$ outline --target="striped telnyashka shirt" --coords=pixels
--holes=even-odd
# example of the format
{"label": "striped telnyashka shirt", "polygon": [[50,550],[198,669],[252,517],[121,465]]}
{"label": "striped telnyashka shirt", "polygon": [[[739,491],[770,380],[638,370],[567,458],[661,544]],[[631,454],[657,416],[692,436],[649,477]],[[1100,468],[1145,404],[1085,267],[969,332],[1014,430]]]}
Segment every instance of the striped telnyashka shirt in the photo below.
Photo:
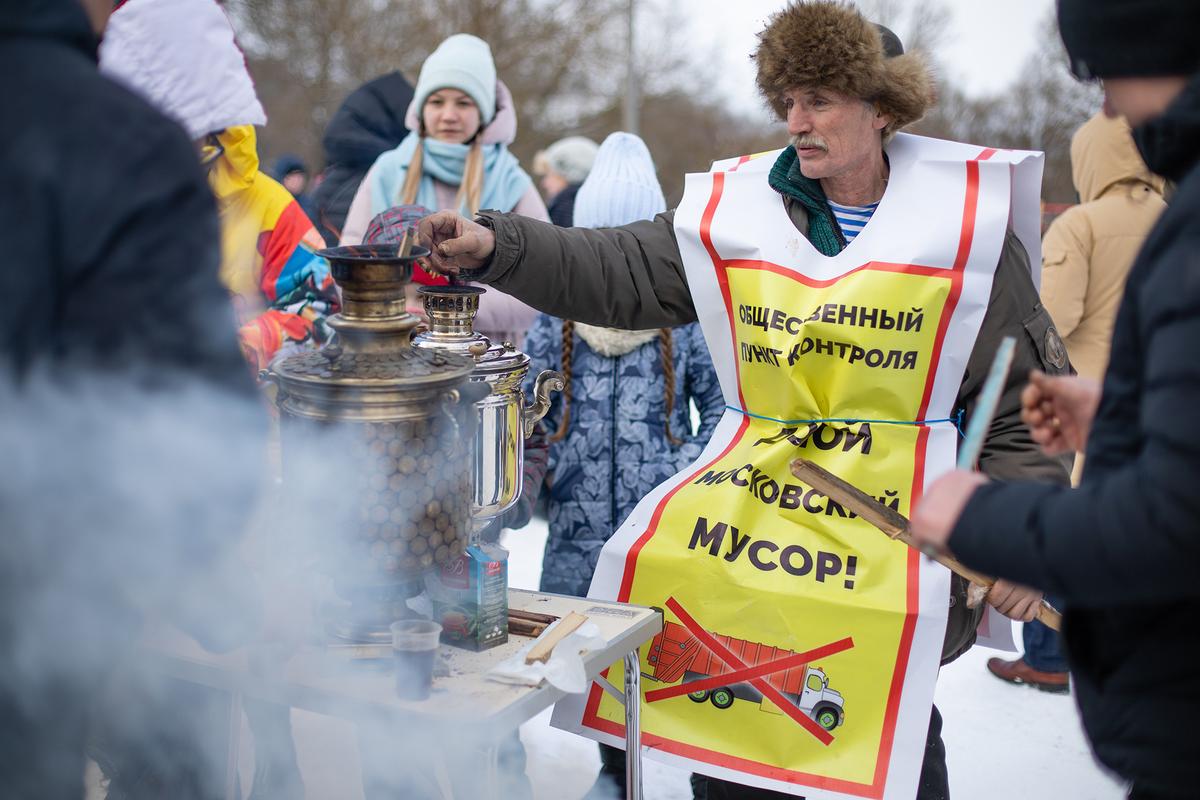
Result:
{"label": "striped telnyashka shirt", "polygon": [[848,245],[862,230],[878,206],[878,202],[865,206],[847,206],[828,201],[831,209]]}

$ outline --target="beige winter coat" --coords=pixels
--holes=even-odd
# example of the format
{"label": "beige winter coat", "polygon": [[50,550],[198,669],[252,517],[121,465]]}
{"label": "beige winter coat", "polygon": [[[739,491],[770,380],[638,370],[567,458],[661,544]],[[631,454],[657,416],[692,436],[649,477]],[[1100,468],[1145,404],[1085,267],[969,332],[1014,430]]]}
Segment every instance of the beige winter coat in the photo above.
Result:
{"label": "beige winter coat", "polygon": [[1075,132],[1071,146],[1073,180],[1081,202],[1054,220],[1043,240],[1042,299],[1065,343],[1070,360],[1080,375],[1100,380],[1107,364],[1115,316],[1124,290],[1126,276],[1146,236],[1165,207],[1162,179],[1150,173],[1133,144],[1128,124],[1121,118],[1109,119],[1099,112]]}

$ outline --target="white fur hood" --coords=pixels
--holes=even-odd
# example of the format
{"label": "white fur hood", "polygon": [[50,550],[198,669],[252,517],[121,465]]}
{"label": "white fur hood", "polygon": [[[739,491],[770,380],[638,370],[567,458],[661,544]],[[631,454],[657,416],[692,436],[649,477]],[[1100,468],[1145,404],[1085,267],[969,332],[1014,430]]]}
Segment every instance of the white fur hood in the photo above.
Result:
{"label": "white fur hood", "polygon": [[594,326],[576,322],[574,326],[576,333],[597,353],[606,357],[614,357],[626,354],[646,343],[658,338],[659,330],[628,331]]}
{"label": "white fur hood", "polygon": [[213,0],[129,0],[112,15],[100,46],[100,65],[103,72],[134,90],[184,127],[193,140],[229,127],[249,124],[264,125],[267,121],[227,15]]}

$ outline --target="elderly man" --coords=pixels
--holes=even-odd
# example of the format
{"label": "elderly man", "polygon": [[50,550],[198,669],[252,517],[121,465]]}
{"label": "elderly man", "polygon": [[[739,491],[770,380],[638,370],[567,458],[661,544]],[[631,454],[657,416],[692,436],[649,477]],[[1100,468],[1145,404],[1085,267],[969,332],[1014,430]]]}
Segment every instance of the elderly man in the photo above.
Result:
{"label": "elderly man", "polygon": [[1196,591],[1200,549],[1200,497],[1193,482],[1200,459],[1200,425],[1193,411],[1200,396],[1200,368],[1195,349],[1200,337],[1200,173],[1200,56],[1192,34],[1200,25],[1200,6],[1191,0],[1059,0],[1059,24],[1077,76],[1103,79],[1106,110],[1126,116],[1135,142],[1150,171],[1179,183],[1174,197],[1147,238],[1130,271],[1115,326],[1112,351],[1102,387],[1084,379],[1035,377],[1025,393],[1026,416],[1035,437],[1051,452],[1084,450],[1088,457],[1077,489],[1022,483],[991,483],[975,473],[953,472],[933,485],[913,520],[913,529],[926,543],[946,544],[968,564],[1060,594],[1067,605],[1064,636],[1085,728],[1100,760],[1132,783],[1132,798],[1195,798],[1200,780],[1200,738],[1189,732],[1200,709],[1200,680],[1197,676],[1200,604]]}
{"label": "elderly man", "polygon": [[[1005,224],[1036,207],[1036,192],[1014,193],[1009,177],[1029,156],[895,134],[922,116],[934,96],[927,68],[894,35],[837,2],[793,3],[770,19],[757,48],[758,87],[787,125],[793,144],[774,156],[719,162],[709,175],[690,176],[680,208],[650,221],[607,230],[563,230],[510,215],[483,212],[474,222],[447,212],[431,216],[420,226],[435,268],[492,284],[547,312],[591,324],[643,329],[701,320],[730,408],[701,461],[645,499],[601,554],[591,594],[667,607],[683,625],[695,609],[697,627],[798,652],[820,643],[809,630],[851,631],[867,608],[920,617],[908,631],[930,657],[919,720],[929,707],[938,658],[949,662],[972,644],[982,611],[967,604],[964,585],[935,574],[833,501],[793,482],[787,466],[798,454],[819,461],[836,448],[830,467],[905,511],[925,479],[953,465],[956,435],[947,418],[971,414],[997,344],[1004,335],[1017,338],[1015,376],[1033,368],[1066,373],[1067,357],[1031,281],[1029,250]],[[869,699],[858,690],[858,729],[841,728],[841,707],[814,714],[817,732],[802,719],[793,720],[827,746],[836,727],[840,746],[873,748],[867,778],[846,775],[805,733],[779,728],[797,760],[787,766],[732,752],[756,734],[712,715],[699,688],[675,711],[692,727],[728,725],[705,745],[659,737],[657,749],[693,755],[706,746],[700,770],[755,786],[751,790],[717,778],[698,779],[708,798],[767,797],[804,786],[847,787],[846,791],[897,791],[927,799],[949,795],[939,714],[933,711],[924,748],[908,736],[909,763],[888,759],[887,723],[866,735]],[[1019,382],[1015,378],[1004,393],[980,463],[988,475],[1068,482],[1065,464],[1041,454],[1020,420]],[[826,690],[856,671],[882,686],[909,680],[895,658],[913,642],[890,627],[854,637],[853,651],[829,658]],[[1041,593],[1001,581],[987,600],[1011,618],[1031,620]],[[873,592],[892,579],[936,606],[937,624],[925,628],[925,613]],[[742,619],[776,619],[778,632],[735,631]],[[721,710],[746,693],[735,687],[710,699]],[[757,690],[784,712],[785,699],[762,681]],[[763,714],[754,727],[769,730],[781,716]],[[835,561],[853,572],[828,580]],[[810,555],[827,569],[814,579]]]}

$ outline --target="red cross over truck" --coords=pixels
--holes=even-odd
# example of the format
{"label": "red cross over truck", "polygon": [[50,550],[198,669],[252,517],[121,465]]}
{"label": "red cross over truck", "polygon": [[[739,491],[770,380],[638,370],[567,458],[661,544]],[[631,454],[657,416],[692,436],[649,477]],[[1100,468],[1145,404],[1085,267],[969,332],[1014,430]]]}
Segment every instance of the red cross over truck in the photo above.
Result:
{"label": "red cross over truck", "polygon": [[[652,667],[652,672],[644,676],[655,681],[673,684],[681,680],[686,683],[722,675],[733,671],[710,651],[682,625],[667,621],[662,631],[652,641],[647,661]],[[822,668],[804,664],[767,675],[765,680],[823,728],[830,731],[844,723],[844,703],[842,695],[828,686],[828,679]],[[687,696],[696,703],[708,701],[718,709],[728,709],[736,698],[760,704],[767,710],[770,704],[748,681],[692,692]],[[770,663],[794,655],[794,651],[785,650],[754,642],[712,634],[748,666]]]}

